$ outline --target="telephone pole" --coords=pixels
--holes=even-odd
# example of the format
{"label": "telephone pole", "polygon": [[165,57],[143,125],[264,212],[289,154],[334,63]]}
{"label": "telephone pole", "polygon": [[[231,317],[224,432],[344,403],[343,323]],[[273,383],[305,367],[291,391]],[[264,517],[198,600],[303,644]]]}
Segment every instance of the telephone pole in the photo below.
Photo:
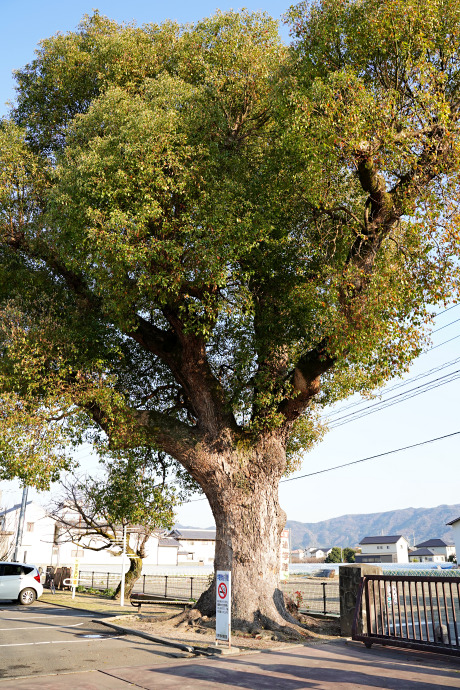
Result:
{"label": "telephone pole", "polygon": [[23,488],[22,500],[16,537],[16,541],[15,548],[13,556],[13,561],[18,561],[19,551],[22,541],[26,508],[27,501],[28,487],[25,485]]}

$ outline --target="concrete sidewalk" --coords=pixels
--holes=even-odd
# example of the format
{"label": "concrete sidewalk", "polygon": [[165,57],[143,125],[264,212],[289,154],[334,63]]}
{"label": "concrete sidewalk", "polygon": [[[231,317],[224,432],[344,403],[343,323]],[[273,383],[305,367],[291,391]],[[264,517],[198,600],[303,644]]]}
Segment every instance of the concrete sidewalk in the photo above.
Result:
{"label": "concrete sidewalk", "polygon": [[374,690],[380,688],[399,690],[432,690],[436,688],[460,688],[460,660],[417,652],[375,647],[369,650],[355,643],[334,642],[326,644],[306,646],[296,646],[291,649],[247,654],[234,657],[179,660],[173,663],[147,666],[123,667],[56,676],[46,676],[0,681],[0,690],[68,690],[69,686],[74,690],[127,690],[130,685],[146,690],[167,690],[171,689],[190,690],[229,690],[236,687],[251,690]]}

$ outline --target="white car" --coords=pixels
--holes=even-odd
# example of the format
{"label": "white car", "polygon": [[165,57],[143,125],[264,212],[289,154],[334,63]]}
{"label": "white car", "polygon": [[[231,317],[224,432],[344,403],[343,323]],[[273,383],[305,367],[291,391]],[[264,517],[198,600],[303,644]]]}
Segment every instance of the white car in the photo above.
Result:
{"label": "white car", "polygon": [[0,600],[16,600],[22,605],[31,605],[43,592],[43,586],[41,585],[39,572],[36,566],[24,563],[8,562],[0,562]]}

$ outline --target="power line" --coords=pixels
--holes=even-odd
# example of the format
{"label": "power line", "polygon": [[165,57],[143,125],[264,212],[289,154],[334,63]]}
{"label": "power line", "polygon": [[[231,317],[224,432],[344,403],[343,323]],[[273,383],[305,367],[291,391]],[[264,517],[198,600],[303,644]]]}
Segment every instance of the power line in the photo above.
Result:
{"label": "power line", "polygon": [[[460,357],[458,357],[435,367],[425,372],[409,377],[404,381],[402,381],[387,387],[382,391],[381,395],[384,395],[392,391],[406,386],[416,381],[424,378],[456,364],[460,361]],[[341,413],[346,410],[363,404],[369,402],[362,399],[344,406],[328,414],[329,418]]]}
{"label": "power line", "polygon": [[445,324],[445,325],[433,330],[432,333],[436,333],[460,321],[460,318]]}
{"label": "power line", "polygon": [[329,427],[332,429],[338,427],[374,413],[408,400],[419,395],[421,395],[434,389],[448,384],[460,378],[460,374],[455,376],[454,376],[447,381],[430,385],[427,384],[427,386],[424,390],[417,392],[413,392],[407,391],[401,399],[390,402],[382,401],[381,407],[377,409],[368,411],[366,407],[358,413],[358,411],[353,418],[342,422],[334,424]]}
{"label": "power line", "polygon": [[358,460],[342,464],[296,477],[286,479],[281,481],[280,483],[284,483],[328,472],[345,467],[361,463],[366,461],[375,459],[404,451],[446,439],[460,434],[460,430],[449,434],[424,441],[375,455],[366,457]]}
{"label": "power line", "polygon": [[340,426],[339,422],[348,418],[352,418],[351,421],[388,407],[429,391],[430,390],[446,384],[460,377],[460,370],[455,371],[438,378],[392,396],[386,399],[371,404],[362,409],[351,412],[333,421],[330,427]]}
{"label": "power line", "polygon": [[450,342],[460,337],[460,334],[459,334],[443,342],[428,349],[426,352],[429,352]]}
{"label": "power line", "polygon": [[[338,465],[295,477],[288,478],[280,481],[281,484],[325,473],[371,460],[376,459],[426,445],[458,435],[460,435],[460,431],[452,432],[452,433],[431,439],[381,453]],[[207,497],[197,499],[193,499],[189,501],[186,501],[182,504],[207,500]]]}

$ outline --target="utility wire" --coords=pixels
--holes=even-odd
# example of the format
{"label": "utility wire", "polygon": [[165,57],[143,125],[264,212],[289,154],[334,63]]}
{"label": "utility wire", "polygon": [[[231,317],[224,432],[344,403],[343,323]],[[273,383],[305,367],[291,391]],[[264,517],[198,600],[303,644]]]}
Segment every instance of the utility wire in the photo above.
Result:
{"label": "utility wire", "polygon": [[424,441],[382,453],[367,457],[351,462],[345,463],[321,470],[320,470],[296,477],[286,479],[281,481],[280,483],[284,483],[332,471],[338,469],[358,464],[367,461],[375,459],[404,451],[429,444],[455,436],[460,434],[460,430],[449,434]]}
{"label": "utility wire", "polygon": [[[443,440],[460,434],[460,430],[449,434],[427,440],[381,453],[338,465],[302,475],[285,479],[280,481],[281,484],[325,473],[364,462],[394,454]],[[204,497],[197,499],[193,499],[189,501],[185,501],[184,504],[206,500],[208,499]]]}
{"label": "utility wire", "polygon": [[[416,381],[424,378],[456,364],[460,361],[460,357],[458,357],[435,367],[425,372],[409,377],[405,380],[384,388],[380,395],[385,395],[392,391],[406,386]],[[329,418],[342,413],[346,410],[367,403],[369,400],[359,400],[344,406],[328,414]]]}
{"label": "utility wire", "polygon": [[460,370],[455,371],[438,378],[392,396],[386,399],[371,404],[362,409],[344,415],[333,421],[331,427],[338,425],[337,422],[350,418],[359,418],[364,413],[369,414],[374,411],[379,411],[373,408],[385,409],[383,408],[399,403],[428,391],[441,385],[445,385],[460,377]]}
{"label": "utility wire", "polygon": [[445,325],[433,330],[432,333],[436,333],[460,321],[460,318],[445,324]]}

